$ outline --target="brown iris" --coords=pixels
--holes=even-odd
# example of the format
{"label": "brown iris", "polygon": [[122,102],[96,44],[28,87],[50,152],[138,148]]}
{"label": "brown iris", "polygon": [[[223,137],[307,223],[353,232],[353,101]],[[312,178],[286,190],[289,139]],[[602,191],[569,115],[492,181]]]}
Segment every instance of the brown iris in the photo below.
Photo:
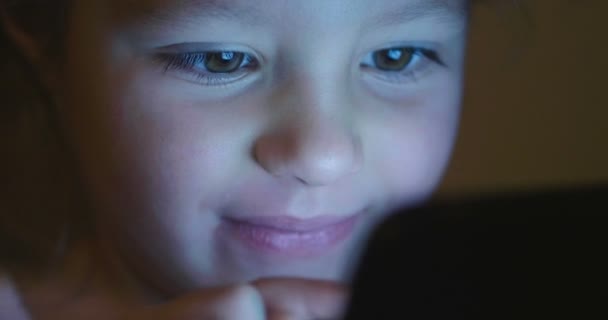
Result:
{"label": "brown iris", "polygon": [[376,51],[373,55],[374,62],[377,68],[384,71],[401,71],[407,67],[411,62],[414,57],[414,51],[407,48],[393,48],[391,49],[387,49]]}
{"label": "brown iris", "polygon": [[245,58],[245,54],[243,53],[231,51],[223,51],[221,52],[211,52],[206,54],[204,63],[207,70],[212,73],[231,73],[237,71],[242,64]]}

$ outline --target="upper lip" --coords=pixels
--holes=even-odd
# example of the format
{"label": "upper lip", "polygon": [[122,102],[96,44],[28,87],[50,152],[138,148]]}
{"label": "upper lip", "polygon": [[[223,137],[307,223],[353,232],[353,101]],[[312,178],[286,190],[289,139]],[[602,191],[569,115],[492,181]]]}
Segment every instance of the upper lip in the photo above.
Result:
{"label": "upper lip", "polygon": [[360,213],[346,215],[323,215],[306,219],[296,218],[291,216],[285,215],[264,216],[260,215],[256,216],[240,217],[225,217],[226,220],[233,223],[246,224],[263,228],[269,228],[289,232],[308,232],[323,229],[356,218]]}

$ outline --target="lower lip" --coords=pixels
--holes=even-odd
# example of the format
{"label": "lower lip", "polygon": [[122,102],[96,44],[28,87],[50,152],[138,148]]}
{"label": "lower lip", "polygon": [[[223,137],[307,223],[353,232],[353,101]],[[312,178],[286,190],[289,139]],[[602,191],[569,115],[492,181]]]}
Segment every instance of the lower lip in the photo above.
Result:
{"label": "lower lip", "polygon": [[322,255],[346,240],[351,235],[361,214],[357,214],[336,223],[313,230],[307,231],[299,231],[285,230],[226,219],[222,221],[221,232],[230,237],[236,239],[247,247],[261,253],[294,257],[306,257]]}

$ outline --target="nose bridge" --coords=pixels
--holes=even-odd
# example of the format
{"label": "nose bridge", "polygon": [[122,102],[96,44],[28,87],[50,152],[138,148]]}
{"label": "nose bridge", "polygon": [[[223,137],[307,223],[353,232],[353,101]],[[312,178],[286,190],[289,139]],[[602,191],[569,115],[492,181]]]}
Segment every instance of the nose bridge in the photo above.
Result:
{"label": "nose bridge", "polygon": [[322,54],[315,57],[311,51],[308,59],[303,59],[309,63],[292,63],[283,73],[289,76],[282,77],[282,85],[278,87],[271,99],[272,109],[277,111],[278,120],[283,126],[290,127],[301,135],[312,137],[323,131],[336,134],[339,130],[349,129],[352,125],[352,118],[354,109],[348,87],[348,78],[340,64],[323,59]]}
{"label": "nose bridge", "polygon": [[336,75],[336,73],[324,72],[313,73],[309,71],[303,73],[299,78],[289,81],[290,85],[284,88],[277,104],[279,108],[283,108],[290,111],[290,115],[285,118],[291,118],[291,116],[302,122],[323,122],[331,119],[335,122],[347,122],[352,114],[352,103],[344,85],[344,80]]}

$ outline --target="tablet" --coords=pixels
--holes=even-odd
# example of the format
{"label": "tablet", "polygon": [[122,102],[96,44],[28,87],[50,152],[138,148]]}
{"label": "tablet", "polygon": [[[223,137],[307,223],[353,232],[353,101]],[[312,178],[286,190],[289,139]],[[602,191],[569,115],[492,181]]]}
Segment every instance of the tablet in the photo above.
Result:
{"label": "tablet", "polygon": [[608,319],[608,287],[606,282],[608,241],[608,228],[606,216],[608,212],[608,185],[593,186],[498,194],[447,200],[413,209],[397,212],[381,224],[371,238],[355,275],[352,296],[345,319],[523,319]]}

